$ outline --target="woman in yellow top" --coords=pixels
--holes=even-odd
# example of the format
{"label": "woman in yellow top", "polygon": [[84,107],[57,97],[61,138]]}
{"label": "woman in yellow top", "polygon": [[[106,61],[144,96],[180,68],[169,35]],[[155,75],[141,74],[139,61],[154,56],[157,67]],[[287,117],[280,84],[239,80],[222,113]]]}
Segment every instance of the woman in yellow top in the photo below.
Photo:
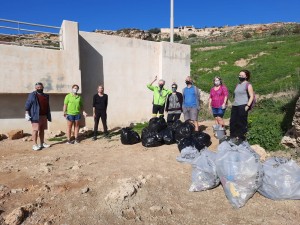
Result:
{"label": "woman in yellow top", "polygon": [[[76,84],[75,83],[72,87],[72,93],[67,94],[64,100],[64,106],[63,108],[64,116],[67,120],[67,144],[77,144],[79,143],[78,139],[79,127],[79,122],[81,118],[81,111],[83,111],[83,114],[86,118],[87,114],[83,109],[83,103],[82,98],[81,96],[77,94],[80,87]],[[74,129],[75,141],[71,143],[70,137],[71,139],[71,132],[73,124],[74,124]]]}

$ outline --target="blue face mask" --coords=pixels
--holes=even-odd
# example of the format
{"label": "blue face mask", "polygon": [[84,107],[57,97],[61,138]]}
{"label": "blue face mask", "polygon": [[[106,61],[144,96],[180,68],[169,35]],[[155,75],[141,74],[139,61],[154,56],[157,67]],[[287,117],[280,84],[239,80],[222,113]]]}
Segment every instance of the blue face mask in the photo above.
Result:
{"label": "blue face mask", "polygon": [[177,88],[172,88],[172,92],[176,92]]}

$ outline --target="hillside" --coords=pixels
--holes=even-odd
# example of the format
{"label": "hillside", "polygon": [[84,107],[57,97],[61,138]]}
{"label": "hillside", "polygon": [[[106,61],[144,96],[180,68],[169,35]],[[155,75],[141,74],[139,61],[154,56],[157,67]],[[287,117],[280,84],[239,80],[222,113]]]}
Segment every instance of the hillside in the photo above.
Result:
{"label": "hillside", "polygon": [[249,69],[252,73],[251,81],[255,89],[258,94],[265,94],[277,92],[281,92],[292,89],[299,90],[300,80],[300,35],[290,35],[275,37],[271,36],[263,38],[257,39],[246,40],[238,42],[205,43],[192,45],[192,53],[191,73],[199,86],[205,91],[209,91],[212,85],[212,80],[214,76],[220,76],[232,92],[237,82],[237,78],[238,74],[241,69]]}

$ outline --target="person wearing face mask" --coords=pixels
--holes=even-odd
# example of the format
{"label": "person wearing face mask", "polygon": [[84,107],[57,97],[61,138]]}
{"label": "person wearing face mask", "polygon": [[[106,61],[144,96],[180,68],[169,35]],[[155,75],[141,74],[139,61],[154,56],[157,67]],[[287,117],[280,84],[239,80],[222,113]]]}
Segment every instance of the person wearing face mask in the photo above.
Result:
{"label": "person wearing face mask", "polygon": [[149,89],[152,91],[153,91],[153,100],[152,117],[163,117],[164,115],[164,113],[165,103],[168,95],[172,93],[172,91],[164,88],[165,82],[162,78],[158,82],[158,86],[153,86],[153,84],[157,79],[157,75],[152,82],[153,83],[148,84],[147,87]]}
{"label": "person wearing face mask", "polygon": [[[83,114],[86,118],[87,114],[83,109],[83,104],[82,97],[78,94],[79,86],[75,83],[72,87],[72,93],[67,94],[64,100],[63,113],[67,121],[67,144],[78,144],[79,142],[78,138],[79,128],[79,122],[81,118],[81,111],[83,111]],[[75,141],[73,142],[69,139],[71,139],[71,133],[72,127],[74,124],[74,129]]]}
{"label": "person wearing face mask", "polygon": [[241,70],[238,77],[239,81],[234,91],[234,101],[231,112],[230,123],[230,136],[232,143],[239,144],[246,140],[246,134],[248,130],[248,111],[254,99],[254,93],[252,85],[249,83],[250,77],[250,72],[247,70]]}
{"label": "person wearing face mask", "polygon": [[183,92],[183,112],[185,121],[189,120],[193,121],[192,122],[195,126],[195,131],[198,131],[199,129],[198,121],[198,117],[200,109],[200,93],[199,89],[195,86],[193,84],[192,80],[190,76],[188,76],[185,81],[185,82],[187,86],[183,89],[182,94]]}
{"label": "person wearing face mask", "polygon": [[108,133],[107,122],[107,112],[106,114],[108,103],[108,95],[104,93],[104,87],[103,85],[99,85],[97,91],[98,93],[93,96],[93,107],[94,127],[94,135],[92,139],[93,140],[97,140],[97,138],[99,119],[101,118],[102,123],[103,127],[104,134],[107,138]]}
{"label": "person wearing face mask", "polygon": [[[50,123],[51,121],[51,115],[49,101],[49,95],[43,93],[44,86],[41,82],[37,82],[35,85],[35,91],[29,94],[28,98],[25,104],[25,118],[27,121],[31,121],[32,127],[32,139],[34,143],[32,149],[36,151],[43,149],[41,148],[46,148],[50,147],[50,145],[45,143],[44,140],[44,130],[47,130],[47,119]],[[40,145],[37,144],[37,143],[38,135],[40,140]]]}
{"label": "person wearing face mask", "polygon": [[226,86],[222,83],[222,79],[220,77],[216,76],[213,80],[214,87],[212,87],[210,91],[209,104],[209,108],[212,112],[215,119],[216,124],[221,125],[223,128],[225,124],[223,120],[224,113],[225,113],[228,96],[228,90]]}
{"label": "person wearing face mask", "polygon": [[177,87],[178,87],[176,83],[173,83],[172,86],[172,93],[168,95],[166,103],[166,110],[168,113],[167,120],[168,124],[172,123],[179,119],[181,115],[182,109],[183,97],[181,93],[179,92],[177,92]]}

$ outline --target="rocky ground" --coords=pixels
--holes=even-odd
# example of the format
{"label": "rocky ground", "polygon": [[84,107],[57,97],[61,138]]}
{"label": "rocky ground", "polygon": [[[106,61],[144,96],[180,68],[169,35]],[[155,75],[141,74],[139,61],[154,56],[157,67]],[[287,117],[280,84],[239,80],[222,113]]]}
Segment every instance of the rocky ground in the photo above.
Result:
{"label": "rocky ground", "polygon": [[[214,224],[218,225],[257,224],[273,225],[282,224],[297,225],[300,220],[300,201],[274,201],[266,198],[257,193],[248,202],[243,208],[235,209],[230,205],[221,186],[209,191],[199,192],[188,192],[191,182],[191,165],[178,163],[175,158],[180,154],[176,145],[166,145],[154,148],[146,148],[139,144],[128,146],[122,145],[117,135],[109,139],[100,138],[96,141],[86,139],[77,145],[69,145],[59,142],[51,142],[53,147],[36,152],[31,150],[32,142],[25,142],[21,140],[10,140],[6,139],[0,142],[0,224],[112,224]],[[212,135],[212,121],[201,123],[206,132]],[[219,142],[212,136],[213,143],[209,149],[216,150]]]}

